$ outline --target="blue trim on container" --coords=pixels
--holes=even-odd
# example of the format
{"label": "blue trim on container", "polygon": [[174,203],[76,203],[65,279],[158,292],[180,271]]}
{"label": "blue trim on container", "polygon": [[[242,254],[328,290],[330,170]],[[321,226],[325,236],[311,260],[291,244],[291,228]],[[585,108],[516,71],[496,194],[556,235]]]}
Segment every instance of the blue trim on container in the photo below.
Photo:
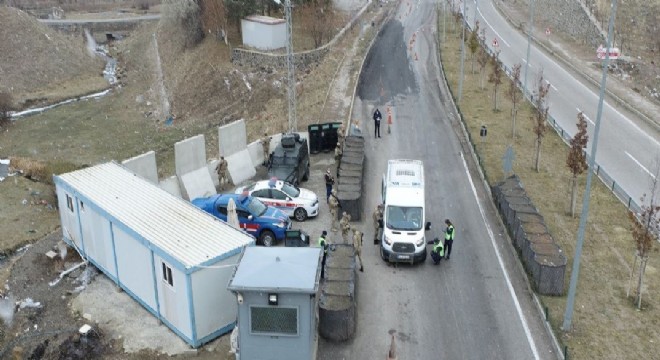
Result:
{"label": "blue trim on container", "polygon": [[152,250],[150,253],[151,266],[152,268],[153,280],[154,292],[156,305],[157,317],[158,319],[162,319],[162,317],[160,311],[159,296],[157,282],[158,280],[157,271],[155,267],[154,253]]}
{"label": "blue trim on container", "polygon": [[76,205],[76,217],[78,222],[79,238],[80,236],[81,245],[81,249],[82,253],[86,255],[84,238],[83,233],[82,227],[82,223],[80,218],[79,199],[73,196],[72,197],[72,201],[74,201],[75,199]]}
{"label": "blue trim on container", "polygon": [[[192,280],[190,274],[185,274],[186,280],[187,291],[188,303],[188,309],[190,321],[193,342],[197,343],[197,334],[195,314],[194,304],[193,300],[192,291]],[[214,309],[207,309],[212,311]]]}
{"label": "blue trim on container", "polygon": [[[240,246],[242,247],[237,248],[225,253],[222,255],[206,261],[200,264],[189,269],[187,273],[193,273],[204,268],[215,264],[220,261],[224,260],[241,253],[244,247]],[[251,242],[248,246],[254,246],[255,242]]]}
{"label": "blue trim on container", "polygon": [[108,221],[111,237],[111,242],[113,255],[114,267],[115,265],[116,281],[116,282],[119,287],[119,273],[117,257],[114,235],[113,226],[112,222]]}
{"label": "blue trim on container", "polygon": [[154,251],[157,255],[168,261],[175,268],[183,273],[187,273],[186,267],[180,261],[164,251],[160,248],[129,227],[95,203],[81,193],[77,191],[69,184],[58,178],[57,184],[60,184],[63,189],[73,194],[89,203],[90,207],[110,221],[120,229],[132,236],[132,237],[150,250]]}

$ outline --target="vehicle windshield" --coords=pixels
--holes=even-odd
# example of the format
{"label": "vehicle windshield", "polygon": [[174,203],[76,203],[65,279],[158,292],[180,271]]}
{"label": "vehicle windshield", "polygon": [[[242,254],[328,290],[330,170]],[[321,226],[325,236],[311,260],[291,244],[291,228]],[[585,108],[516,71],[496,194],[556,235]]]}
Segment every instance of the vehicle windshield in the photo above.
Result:
{"label": "vehicle windshield", "polygon": [[386,211],[386,227],[392,230],[413,231],[417,231],[422,229],[422,223],[423,207],[410,207],[388,206]]}
{"label": "vehicle windshield", "polygon": [[256,198],[252,197],[250,201],[247,205],[248,210],[253,214],[256,214],[256,216],[261,216],[266,212],[267,208],[267,206],[261,202],[261,201]]}
{"label": "vehicle windshield", "polygon": [[289,183],[285,182],[284,182],[282,187],[282,191],[292,198],[296,198],[299,196],[300,192],[299,188],[296,187]]}
{"label": "vehicle windshield", "polygon": [[297,165],[297,159],[295,156],[291,155],[287,156],[286,152],[282,155],[278,155],[278,156],[274,155],[272,158],[272,164],[275,165],[288,165],[293,166]]}

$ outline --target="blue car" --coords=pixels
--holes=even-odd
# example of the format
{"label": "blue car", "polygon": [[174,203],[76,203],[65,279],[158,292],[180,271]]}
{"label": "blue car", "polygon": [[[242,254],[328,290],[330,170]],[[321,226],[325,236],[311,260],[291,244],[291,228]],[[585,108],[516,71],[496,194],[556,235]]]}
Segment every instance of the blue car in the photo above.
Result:
{"label": "blue car", "polygon": [[239,222],[241,228],[258,239],[259,243],[268,247],[273,245],[277,241],[285,240],[285,231],[291,227],[291,223],[288,215],[276,208],[266,205],[256,198],[250,196],[235,194],[219,194],[210,197],[193,199],[192,204],[226,222],[227,220],[227,208],[229,199],[233,199],[235,203]]}

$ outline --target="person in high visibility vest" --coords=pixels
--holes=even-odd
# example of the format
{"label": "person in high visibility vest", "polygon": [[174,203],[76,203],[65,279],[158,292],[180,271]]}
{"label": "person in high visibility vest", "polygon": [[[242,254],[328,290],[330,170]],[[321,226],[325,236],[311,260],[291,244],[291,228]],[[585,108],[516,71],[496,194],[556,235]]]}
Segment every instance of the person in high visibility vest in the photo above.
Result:
{"label": "person in high visibility vest", "polygon": [[432,242],[428,242],[433,244],[433,245],[431,253],[431,257],[435,265],[438,265],[444,256],[444,247],[442,242],[439,238],[435,238]]}
{"label": "person in high visibility vest", "polygon": [[446,259],[449,260],[452,247],[455,233],[454,227],[450,220],[446,218],[445,223],[447,227],[445,231],[445,241],[444,245],[446,250]]}
{"label": "person in high visibility vest", "polygon": [[318,240],[318,244],[323,250],[323,254],[321,268],[321,278],[324,278],[324,272],[327,254],[328,248],[328,244],[326,238],[327,234],[327,230],[323,230],[321,235]]}

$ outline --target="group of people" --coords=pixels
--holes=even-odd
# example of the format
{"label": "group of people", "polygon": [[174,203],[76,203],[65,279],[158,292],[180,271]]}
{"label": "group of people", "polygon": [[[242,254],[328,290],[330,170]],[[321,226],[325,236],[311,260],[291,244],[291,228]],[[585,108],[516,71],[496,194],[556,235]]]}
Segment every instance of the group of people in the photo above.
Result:
{"label": "group of people", "polygon": [[432,242],[428,242],[433,244],[431,253],[431,257],[435,265],[438,265],[443,258],[449,260],[453,244],[455,232],[454,226],[450,220],[446,218],[445,222],[446,228],[444,232],[444,244],[439,238],[435,238]]}

